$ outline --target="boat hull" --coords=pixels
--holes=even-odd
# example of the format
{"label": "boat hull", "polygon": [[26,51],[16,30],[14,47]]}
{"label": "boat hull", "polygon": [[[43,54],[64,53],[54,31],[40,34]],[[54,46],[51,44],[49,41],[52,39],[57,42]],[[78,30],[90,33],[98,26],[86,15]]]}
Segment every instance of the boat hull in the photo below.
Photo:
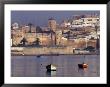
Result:
{"label": "boat hull", "polygon": [[78,64],[78,67],[81,68],[87,68],[88,66],[88,64]]}

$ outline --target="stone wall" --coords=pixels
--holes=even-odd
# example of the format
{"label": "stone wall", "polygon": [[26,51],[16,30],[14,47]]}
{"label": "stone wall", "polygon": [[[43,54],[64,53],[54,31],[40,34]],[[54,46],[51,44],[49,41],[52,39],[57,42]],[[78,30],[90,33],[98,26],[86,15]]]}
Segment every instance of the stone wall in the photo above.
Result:
{"label": "stone wall", "polygon": [[71,47],[43,47],[35,48],[31,48],[27,47],[29,48],[24,48],[24,54],[30,55],[43,54],[73,54],[73,48]]}

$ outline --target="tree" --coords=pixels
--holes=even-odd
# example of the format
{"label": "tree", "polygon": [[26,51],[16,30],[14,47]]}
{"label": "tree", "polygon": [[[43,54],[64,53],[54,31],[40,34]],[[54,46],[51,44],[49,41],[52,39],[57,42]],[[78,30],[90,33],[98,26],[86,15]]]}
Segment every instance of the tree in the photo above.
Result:
{"label": "tree", "polygon": [[96,49],[92,46],[88,46],[88,47],[83,50],[93,51]]}
{"label": "tree", "polygon": [[68,35],[67,37],[69,40],[70,35],[70,31],[68,31],[67,34]]}
{"label": "tree", "polygon": [[39,27],[41,26],[37,26],[36,28],[36,32],[42,32],[42,28]]}
{"label": "tree", "polygon": [[96,25],[95,25],[95,30],[97,35],[98,26]]}
{"label": "tree", "polygon": [[35,42],[38,47],[40,44],[40,39],[38,38],[36,38],[36,42]]}
{"label": "tree", "polygon": [[23,45],[24,47],[27,41],[25,37],[21,40],[20,44],[21,43],[23,43]]}
{"label": "tree", "polygon": [[31,33],[31,31],[32,23],[30,23],[28,24],[29,28],[29,33]]}
{"label": "tree", "polygon": [[99,41],[97,33],[98,29],[97,22],[95,25],[95,29],[97,37],[96,42],[96,48],[98,51],[99,47]]}
{"label": "tree", "polygon": [[96,48],[98,51],[100,47],[100,43],[99,38],[97,38],[96,43]]}

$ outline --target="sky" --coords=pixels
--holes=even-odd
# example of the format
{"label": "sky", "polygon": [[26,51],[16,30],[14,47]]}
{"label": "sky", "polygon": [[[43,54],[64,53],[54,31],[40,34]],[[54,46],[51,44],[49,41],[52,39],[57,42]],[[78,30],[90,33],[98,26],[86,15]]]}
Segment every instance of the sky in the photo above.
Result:
{"label": "sky", "polygon": [[26,24],[31,23],[36,26],[43,26],[41,27],[47,26],[48,22],[48,19],[52,17],[58,22],[56,23],[60,23],[64,20],[70,18],[72,18],[73,15],[81,15],[90,14],[94,14],[94,13],[99,15],[100,13],[100,11],[11,11],[11,23],[17,22],[18,24],[22,24],[22,25]]}

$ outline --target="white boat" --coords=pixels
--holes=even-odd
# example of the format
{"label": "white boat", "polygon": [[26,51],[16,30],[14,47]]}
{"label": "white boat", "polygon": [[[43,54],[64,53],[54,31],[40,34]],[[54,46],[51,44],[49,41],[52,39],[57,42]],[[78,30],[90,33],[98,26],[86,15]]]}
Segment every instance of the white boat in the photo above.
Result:
{"label": "white boat", "polygon": [[46,66],[47,71],[56,71],[56,66],[52,64],[50,64]]}

